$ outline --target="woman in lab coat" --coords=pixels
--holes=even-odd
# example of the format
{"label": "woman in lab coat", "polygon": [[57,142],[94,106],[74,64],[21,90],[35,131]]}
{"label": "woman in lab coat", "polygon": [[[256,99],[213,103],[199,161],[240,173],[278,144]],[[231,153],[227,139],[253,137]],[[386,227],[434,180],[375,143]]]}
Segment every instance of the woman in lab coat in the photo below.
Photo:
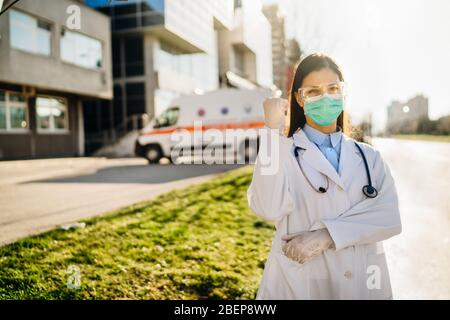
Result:
{"label": "woman in lab coat", "polygon": [[[377,150],[368,144],[359,143],[360,151],[348,134],[343,109],[345,98],[345,86],[341,70],[331,58],[322,54],[312,54],[301,61],[296,69],[288,102],[280,99],[268,99],[264,103],[266,125],[261,135],[261,141],[252,181],[247,192],[249,206],[259,216],[275,223],[276,230],[256,299],[392,299],[390,280],[382,241],[401,233],[401,224],[396,187],[389,168]],[[371,180],[370,184],[361,152],[364,152]],[[361,189],[369,184],[373,187],[367,196]]]}

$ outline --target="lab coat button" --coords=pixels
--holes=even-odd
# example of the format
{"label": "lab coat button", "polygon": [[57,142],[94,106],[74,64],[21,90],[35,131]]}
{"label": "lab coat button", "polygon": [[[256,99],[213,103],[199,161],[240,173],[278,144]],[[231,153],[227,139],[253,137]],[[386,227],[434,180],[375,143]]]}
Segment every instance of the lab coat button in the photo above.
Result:
{"label": "lab coat button", "polygon": [[344,276],[349,279],[352,277],[352,272],[348,270],[344,273]]}

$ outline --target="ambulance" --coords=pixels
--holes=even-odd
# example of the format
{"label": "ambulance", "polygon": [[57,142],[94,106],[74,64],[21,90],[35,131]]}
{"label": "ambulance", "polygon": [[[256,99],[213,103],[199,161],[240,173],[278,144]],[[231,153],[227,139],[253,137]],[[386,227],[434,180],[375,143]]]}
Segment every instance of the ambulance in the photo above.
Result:
{"label": "ambulance", "polygon": [[[277,91],[263,88],[251,89],[240,89],[228,88],[208,92],[203,94],[184,95],[174,99],[169,107],[156,117],[152,119],[148,125],[141,130],[135,144],[135,156],[146,158],[150,164],[158,163],[162,158],[167,158],[172,162],[185,156],[195,157],[208,155],[218,156],[231,155],[247,164],[256,157],[259,139],[254,133],[264,126],[264,118],[263,103],[266,98],[277,96]],[[222,138],[216,137],[222,134]],[[221,148],[222,152],[216,152]]]}

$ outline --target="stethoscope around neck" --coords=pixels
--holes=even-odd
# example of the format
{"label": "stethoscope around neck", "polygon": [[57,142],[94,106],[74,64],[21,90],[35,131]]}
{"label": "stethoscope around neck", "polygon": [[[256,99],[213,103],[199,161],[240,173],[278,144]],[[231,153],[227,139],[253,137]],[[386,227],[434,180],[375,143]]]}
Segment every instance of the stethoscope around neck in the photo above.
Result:
{"label": "stethoscope around neck", "polygon": [[[373,198],[377,197],[378,193],[377,188],[373,187],[370,173],[366,157],[362,149],[355,140],[355,145],[358,149],[363,159],[367,176],[368,181],[368,185],[363,186],[362,189],[363,194],[369,198]],[[321,193],[326,193],[329,188],[329,177],[325,175],[327,183],[326,187],[322,187],[316,188],[311,182],[307,176],[304,172],[302,167],[300,161],[298,161],[299,166],[302,173],[308,183],[316,192]],[[298,150],[303,148],[295,146],[294,152],[296,160],[298,158]]]}

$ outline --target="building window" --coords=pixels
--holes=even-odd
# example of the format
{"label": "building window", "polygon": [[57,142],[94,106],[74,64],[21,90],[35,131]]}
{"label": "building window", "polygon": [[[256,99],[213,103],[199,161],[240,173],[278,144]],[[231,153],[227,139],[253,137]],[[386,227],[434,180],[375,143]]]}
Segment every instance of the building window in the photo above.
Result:
{"label": "building window", "polygon": [[113,89],[114,93],[113,106],[114,111],[113,115],[114,121],[114,126],[124,125],[123,124],[125,120],[126,116],[125,111],[126,113],[126,107],[123,94],[123,87],[120,85],[116,84]]}
{"label": "building window", "polygon": [[144,74],[144,58],[143,37],[130,37],[124,39],[125,63],[125,68],[126,76],[136,76]]}
{"label": "building window", "polygon": [[33,53],[50,56],[51,52],[51,24],[45,21],[15,10],[10,10],[10,43],[11,47]]}
{"label": "building window", "polygon": [[68,108],[66,100],[61,98],[51,97],[38,96],[36,100],[37,130],[45,132],[54,132],[65,131],[69,130],[68,112]]}
{"label": "building window", "polygon": [[[123,0],[121,4],[119,0],[115,5],[113,2],[105,7],[100,8],[100,11],[110,16],[112,20],[112,30],[115,31],[131,29],[147,26],[164,25],[164,0],[148,0],[144,1],[129,1],[132,3],[126,4]],[[93,0],[88,0],[88,6],[91,1]],[[96,3],[94,7],[98,6]]]}
{"label": "building window", "polygon": [[245,72],[244,73],[245,59],[245,54],[244,52],[240,50],[235,48],[234,51],[234,56],[235,60],[234,67],[234,71],[239,75],[244,76]]}
{"label": "building window", "polygon": [[102,43],[98,40],[79,33],[70,31],[63,29],[61,32],[61,40],[60,44],[61,52],[61,60],[83,67],[91,69],[102,69]]}
{"label": "building window", "polygon": [[122,73],[122,58],[121,47],[122,39],[119,37],[113,37],[112,40],[112,51],[113,65],[112,63],[113,69],[113,77],[115,78],[119,78],[123,76]]}
{"label": "building window", "polygon": [[28,130],[28,110],[26,100],[24,96],[20,94],[11,92],[3,91],[0,90],[0,130],[5,131],[17,131]]}
{"label": "building window", "polygon": [[127,113],[127,117],[135,114],[142,114],[146,112],[145,99],[145,83],[127,83],[125,88],[126,88]]}

